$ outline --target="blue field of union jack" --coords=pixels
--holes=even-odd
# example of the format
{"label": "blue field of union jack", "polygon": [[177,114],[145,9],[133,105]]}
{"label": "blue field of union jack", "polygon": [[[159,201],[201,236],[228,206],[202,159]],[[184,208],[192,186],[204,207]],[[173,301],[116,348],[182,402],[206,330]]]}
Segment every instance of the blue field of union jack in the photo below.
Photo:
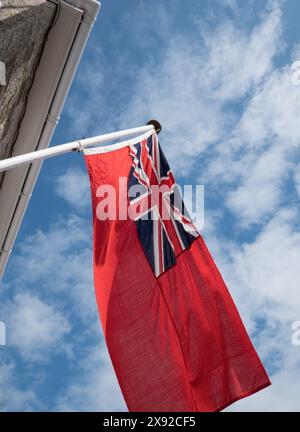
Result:
{"label": "blue field of union jack", "polygon": [[132,167],[130,171],[128,182],[129,203],[129,214],[136,224],[139,238],[144,251],[156,277],[160,275],[176,264],[176,257],[184,250],[189,248],[191,244],[199,235],[187,212],[170,168],[158,141],[157,135],[153,134],[148,138],[135,145],[130,146],[130,154],[132,158]]}

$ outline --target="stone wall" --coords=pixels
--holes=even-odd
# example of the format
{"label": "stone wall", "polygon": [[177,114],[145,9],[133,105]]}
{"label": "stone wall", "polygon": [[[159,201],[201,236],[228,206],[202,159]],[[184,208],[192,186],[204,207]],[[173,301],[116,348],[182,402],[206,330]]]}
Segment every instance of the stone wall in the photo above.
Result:
{"label": "stone wall", "polygon": [[6,67],[6,85],[0,85],[0,160],[10,156],[17,137],[19,126],[25,110],[27,97],[33,81],[35,71],[42,53],[44,44],[49,30],[55,18],[56,12],[56,5],[46,0],[0,0],[0,61],[4,62]]}

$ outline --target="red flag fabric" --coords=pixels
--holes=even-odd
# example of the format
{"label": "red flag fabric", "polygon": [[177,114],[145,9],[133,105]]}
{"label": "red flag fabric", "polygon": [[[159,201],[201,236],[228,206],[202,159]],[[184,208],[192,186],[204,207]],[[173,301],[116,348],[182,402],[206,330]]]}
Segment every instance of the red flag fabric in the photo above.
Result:
{"label": "red flag fabric", "polygon": [[[176,185],[155,133],[149,133],[141,138],[120,144],[85,150],[85,159],[90,179],[93,215],[93,242],[95,291],[101,321],[108,349],[118,381],[129,411],[191,411],[219,411],[235,401],[254,393],[270,384],[267,374],[251,342],[228,290],[202,238],[193,226],[184,207],[176,197]],[[154,194],[155,186],[167,186],[169,190]],[[139,193],[135,197],[130,188],[140,186]],[[110,200],[115,201],[115,208],[110,207]],[[171,216],[162,218],[164,212]]]}

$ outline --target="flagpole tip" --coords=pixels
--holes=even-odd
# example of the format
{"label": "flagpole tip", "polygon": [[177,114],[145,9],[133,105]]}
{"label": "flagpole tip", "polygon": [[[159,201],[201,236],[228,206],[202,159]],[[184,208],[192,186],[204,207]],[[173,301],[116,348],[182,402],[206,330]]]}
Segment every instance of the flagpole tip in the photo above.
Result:
{"label": "flagpole tip", "polygon": [[160,123],[156,120],[152,120],[148,121],[147,125],[153,125],[157,134],[159,134],[160,133],[162,128]]}

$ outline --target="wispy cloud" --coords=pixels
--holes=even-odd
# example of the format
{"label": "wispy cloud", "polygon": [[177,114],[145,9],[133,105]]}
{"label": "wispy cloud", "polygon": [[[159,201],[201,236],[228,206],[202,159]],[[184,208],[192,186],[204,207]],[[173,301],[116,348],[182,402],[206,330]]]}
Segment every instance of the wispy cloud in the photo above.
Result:
{"label": "wispy cloud", "polygon": [[[39,230],[25,238],[20,247],[19,252],[14,258],[13,276],[10,284],[16,292],[24,292],[30,285],[30,292],[35,295],[42,293],[42,299],[49,301],[69,301],[68,308],[69,312],[77,315],[85,322],[94,318],[97,311],[95,303],[93,284],[91,221],[71,213],[66,219],[57,214],[57,221],[46,230]],[[94,325],[98,326],[98,318]]]}
{"label": "wispy cloud", "polygon": [[35,362],[48,361],[55,352],[65,351],[64,347],[66,343],[66,336],[71,330],[70,324],[63,312],[58,310],[57,306],[47,304],[38,298],[38,297],[28,293],[19,293],[14,297],[13,301],[7,304],[4,311],[5,321],[9,329],[8,339],[7,342],[9,346],[16,347],[24,359],[29,362]]}
{"label": "wispy cloud", "polygon": [[300,257],[300,248],[299,213],[296,208],[282,209],[270,222],[265,225],[253,240],[240,245],[233,242],[227,243],[225,238],[209,239],[208,243],[212,245],[212,250],[221,271],[228,285],[252,339],[271,375],[273,386],[265,391],[235,405],[229,410],[251,410],[266,411],[299,410],[299,404],[294,395],[299,391],[298,381],[293,382],[299,371],[300,352],[299,348],[292,345],[292,335],[291,324],[298,319],[299,313],[298,264]]}
{"label": "wispy cloud", "polygon": [[89,348],[84,354],[78,363],[76,369],[76,375],[66,388],[62,390],[58,396],[55,409],[59,411],[127,411],[127,409],[108,355],[105,345],[99,343],[97,346]]}
{"label": "wispy cloud", "polygon": [[282,189],[289,175],[289,171],[291,164],[286,159],[286,155],[282,148],[274,146],[263,152],[261,156],[257,158],[253,164],[249,166],[247,172],[243,174],[242,184],[232,191],[228,193],[226,204],[229,210],[237,216],[237,225],[246,226],[252,223],[259,223],[264,222],[264,218],[274,214],[274,210],[279,206],[281,199]]}
{"label": "wispy cloud", "polygon": [[77,167],[70,167],[63,173],[56,178],[55,183],[55,191],[58,196],[66,201],[75,209],[82,211],[87,208],[90,204],[90,189],[88,179],[86,173]]}
{"label": "wispy cloud", "polygon": [[31,389],[25,390],[19,388],[17,380],[15,376],[15,372],[16,366],[13,361],[1,361],[0,366],[0,411],[29,411],[32,406],[38,404],[37,398],[35,394]]}

